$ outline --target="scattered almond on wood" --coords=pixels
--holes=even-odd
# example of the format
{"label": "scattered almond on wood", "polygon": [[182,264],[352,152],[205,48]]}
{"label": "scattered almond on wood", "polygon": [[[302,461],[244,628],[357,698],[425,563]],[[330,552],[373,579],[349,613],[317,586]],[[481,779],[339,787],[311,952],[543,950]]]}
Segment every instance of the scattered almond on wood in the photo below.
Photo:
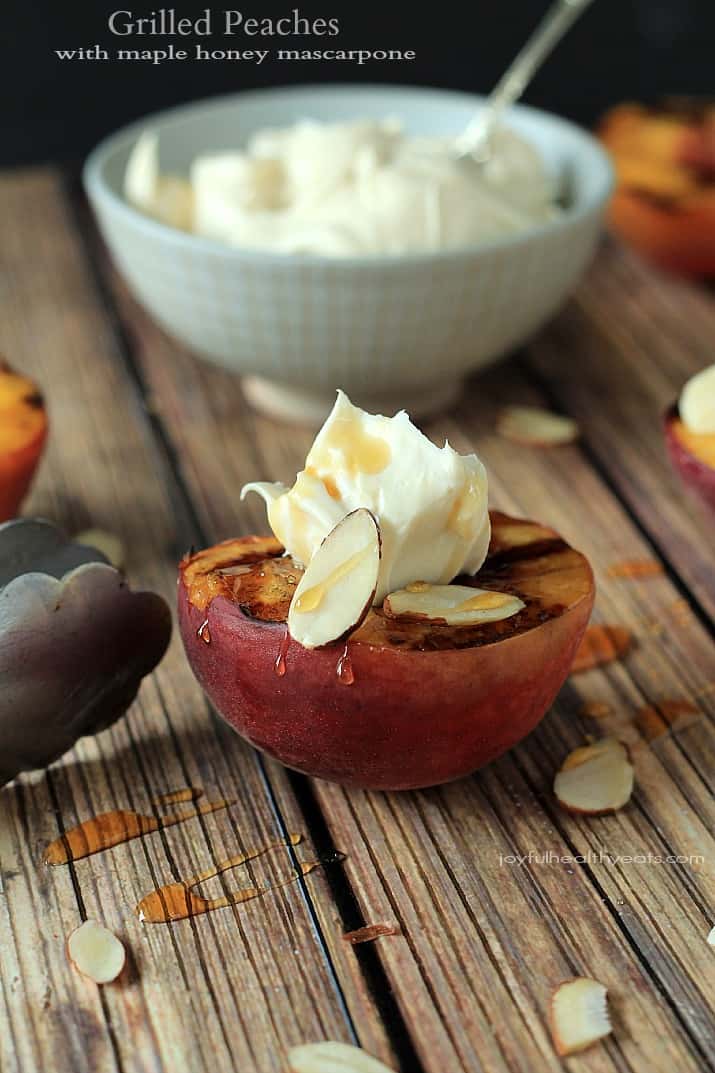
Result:
{"label": "scattered almond on wood", "polygon": [[291,1049],[287,1057],[289,1069],[294,1073],[393,1073],[392,1070],[360,1048],[339,1042],[327,1041],[317,1043],[305,1044]]}
{"label": "scattered almond on wood", "polygon": [[663,565],[655,559],[643,559],[641,560],[626,560],[612,564],[607,571],[607,576],[613,578],[638,580],[663,575]]}
{"label": "scattered almond on wood", "polygon": [[365,926],[343,934],[343,939],[353,945],[356,945],[372,941],[381,936],[395,935],[400,934],[400,927],[394,924],[378,923]]}
{"label": "scattered almond on wood", "polygon": [[647,742],[651,742],[663,736],[673,730],[682,730],[698,721],[701,713],[697,706],[687,699],[666,699],[651,705],[645,705],[637,711],[634,722]]}
{"label": "scattered almond on wood", "polygon": [[595,668],[622,658],[632,648],[633,636],[627,628],[615,625],[606,625],[596,624],[588,627],[577,650],[571,669],[571,673],[578,673]]}
{"label": "scattered almond on wood", "polygon": [[634,769],[630,762],[626,747],[615,738],[605,738],[593,744],[577,748],[566,757],[554,781],[554,793],[561,807],[570,812],[593,815],[615,811],[623,807],[629,800],[634,786]]}
{"label": "scattered almond on wood", "polygon": [[98,984],[106,984],[116,979],[123,970],[126,959],[125,947],[113,932],[94,920],[87,920],[71,933],[67,940],[67,955],[73,966],[82,974]]}
{"label": "scattered almond on wood", "polygon": [[605,702],[594,701],[583,704],[579,710],[579,715],[585,716],[590,718],[599,719],[606,718],[614,714],[613,708]]}
{"label": "scattered almond on wood", "polygon": [[551,447],[574,443],[581,433],[578,424],[570,418],[537,407],[523,406],[512,406],[504,409],[499,416],[497,423],[496,430],[499,435],[521,445],[537,447]]}
{"label": "scattered almond on wood", "polygon": [[558,1055],[564,1057],[584,1050],[610,1034],[612,1030],[607,1004],[607,988],[599,982],[585,977],[579,977],[563,982],[552,994],[550,1009],[550,1023],[553,1042]]}

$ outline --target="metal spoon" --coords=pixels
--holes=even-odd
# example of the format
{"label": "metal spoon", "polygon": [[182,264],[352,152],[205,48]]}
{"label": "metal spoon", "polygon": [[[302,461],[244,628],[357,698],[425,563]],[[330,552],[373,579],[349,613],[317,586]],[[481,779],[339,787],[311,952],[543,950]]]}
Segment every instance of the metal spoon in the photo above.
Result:
{"label": "metal spoon", "polygon": [[503,113],[519,99],[538,69],[567,31],[593,0],[555,0],[523,47],[519,52],[490,94],[482,111],[477,114],[455,141],[455,150],[458,158],[468,158],[483,167],[491,157],[491,136]]}

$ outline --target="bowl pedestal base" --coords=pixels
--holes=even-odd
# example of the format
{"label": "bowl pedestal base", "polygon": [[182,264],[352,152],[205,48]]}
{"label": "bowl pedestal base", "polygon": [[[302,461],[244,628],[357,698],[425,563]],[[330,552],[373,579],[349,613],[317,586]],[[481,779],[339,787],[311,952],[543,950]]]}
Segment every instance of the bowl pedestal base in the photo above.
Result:
{"label": "bowl pedestal base", "polygon": [[[242,384],[245,397],[252,407],[262,413],[279,420],[296,422],[318,426],[325,420],[335,401],[335,390],[316,390],[281,384],[259,377],[243,377]],[[446,410],[456,402],[462,391],[462,383],[457,379],[407,390],[375,392],[347,389],[352,402],[370,413],[379,413],[390,416],[404,408],[415,420]]]}

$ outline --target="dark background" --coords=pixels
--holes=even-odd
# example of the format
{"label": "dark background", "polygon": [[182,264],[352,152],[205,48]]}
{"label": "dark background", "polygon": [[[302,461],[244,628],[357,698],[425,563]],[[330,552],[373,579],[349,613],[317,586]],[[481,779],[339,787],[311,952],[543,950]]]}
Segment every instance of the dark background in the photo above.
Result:
{"label": "dark background", "polygon": [[[288,15],[296,5],[306,17],[339,17],[340,37],[300,38],[221,37],[207,38],[114,37],[107,28],[108,15],[122,5],[94,0],[7,0],[3,6],[3,136],[0,140],[0,164],[79,158],[104,134],[143,114],[181,101],[244,88],[291,82],[403,82],[487,92],[548,5],[548,0],[488,0],[411,4],[405,2],[373,4],[341,0],[227,3],[210,5],[218,17],[225,8],[237,8],[247,17]],[[609,106],[623,99],[651,100],[666,94],[713,94],[715,42],[715,0],[596,0],[527,91],[526,101],[590,124]],[[145,63],[59,61],[53,50],[98,44],[108,47],[157,48],[171,43],[191,50],[196,42],[214,48],[394,48],[416,50],[417,60],[407,63],[304,63],[174,62],[155,67]],[[207,4],[174,5],[177,15],[199,16]],[[124,0],[136,19],[159,8]]]}

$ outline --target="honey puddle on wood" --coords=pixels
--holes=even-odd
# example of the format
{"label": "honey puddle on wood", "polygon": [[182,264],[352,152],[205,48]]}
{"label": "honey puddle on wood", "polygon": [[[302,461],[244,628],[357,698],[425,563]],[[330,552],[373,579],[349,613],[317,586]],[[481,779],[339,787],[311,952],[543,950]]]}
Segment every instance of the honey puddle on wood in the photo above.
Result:
{"label": "honey puddle on wood", "polygon": [[[120,809],[98,815],[67,831],[48,845],[43,856],[43,863],[54,866],[81,859],[158,830],[178,824],[197,816],[204,815],[229,807],[235,801],[230,799],[219,799],[212,802],[204,802],[196,807],[162,816],[147,815],[130,810]],[[154,799],[160,804],[196,799],[202,793],[192,787],[162,796],[170,799],[162,802],[161,798]]]}
{"label": "honey puddle on wood", "polygon": [[185,787],[157,795],[151,798],[150,802],[153,806],[158,807],[198,800],[203,796],[204,792],[202,788],[190,787]]}
{"label": "honey puddle on wood", "polygon": [[249,887],[228,893],[218,898],[207,898],[194,894],[192,888],[229,870],[256,859],[274,849],[289,848],[301,842],[302,834],[291,834],[286,842],[278,842],[263,848],[237,855],[227,859],[186,881],[180,881],[165,885],[145,896],[134,909],[142,923],[164,923],[193,917],[215,910],[243,903],[290,884],[307,875],[320,865],[319,860],[299,865],[299,870],[285,880],[263,887]]}

